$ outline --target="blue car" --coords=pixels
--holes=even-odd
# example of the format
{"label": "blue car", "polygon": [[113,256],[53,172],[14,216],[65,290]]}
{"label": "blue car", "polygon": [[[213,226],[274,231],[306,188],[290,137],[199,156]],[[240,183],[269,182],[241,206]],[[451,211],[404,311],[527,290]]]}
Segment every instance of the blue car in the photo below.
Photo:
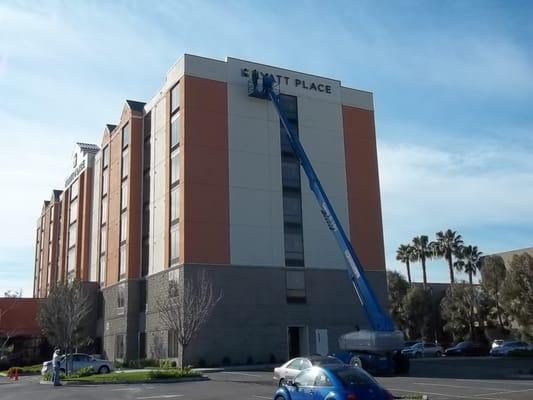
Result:
{"label": "blue car", "polygon": [[289,381],[277,390],[274,396],[274,400],[385,400],[390,400],[394,399],[393,395],[380,385],[374,378],[359,367],[344,365],[330,365],[332,366],[314,367],[304,370],[291,381]]}

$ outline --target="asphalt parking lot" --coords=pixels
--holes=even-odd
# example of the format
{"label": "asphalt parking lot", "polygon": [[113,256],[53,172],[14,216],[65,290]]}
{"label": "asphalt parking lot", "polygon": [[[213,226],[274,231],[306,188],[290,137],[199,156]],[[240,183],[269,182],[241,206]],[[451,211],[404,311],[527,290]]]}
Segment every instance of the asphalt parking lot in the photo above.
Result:
{"label": "asphalt parking lot", "polygon": [[[39,377],[23,377],[19,382],[7,383],[6,378],[0,378],[0,400],[40,400],[57,399],[96,400],[109,399],[148,400],[169,399],[192,400],[214,400],[225,399],[246,400],[271,399],[275,390],[271,371],[223,371],[206,374],[211,379],[207,381],[158,384],[103,385],[64,386],[59,388],[39,384]],[[524,400],[533,398],[533,380],[511,379],[507,380],[411,377],[379,377],[378,380],[394,394],[401,397],[410,394],[428,394],[430,399],[442,400],[465,399],[496,400]]]}

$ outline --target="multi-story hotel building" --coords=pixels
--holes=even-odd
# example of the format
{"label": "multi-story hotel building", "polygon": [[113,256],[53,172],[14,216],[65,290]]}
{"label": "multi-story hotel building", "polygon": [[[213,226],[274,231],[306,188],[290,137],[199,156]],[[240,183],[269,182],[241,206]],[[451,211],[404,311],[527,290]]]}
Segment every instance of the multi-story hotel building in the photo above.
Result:
{"label": "multi-story hotel building", "polygon": [[[202,272],[223,297],[186,350],[185,363],[217,364],[224,360],[239,363],[285,359],[296,354],[335,351],[340,334],[368,325],[346,272],[344,258],[322,216],[270,102],[248,96],[248,76],[252,70],[274,75],[282,94],[282,107],[299,137],[383,305],[386,301],[386,282],[372,93],[343,87],[340,81],[232,58],[223,61],[185,55],[168,71],[162,89],[146,103],[127,100],[117,125],[105,125],[101,146],[78,144],[75,167],[62,193],[55,192],[52,201],[45,203],[37,231],[34,296],[46,296],[52,281],[75,278],[100,284],[97,335],[103,351],[110,359],[161,358],[178,356],[173,333],[166,330],[156,309],[157,297],[169,295],[169,281],[188,282],[185,278]],[[46,244],[57,243],[57,252],[47,253]]]}

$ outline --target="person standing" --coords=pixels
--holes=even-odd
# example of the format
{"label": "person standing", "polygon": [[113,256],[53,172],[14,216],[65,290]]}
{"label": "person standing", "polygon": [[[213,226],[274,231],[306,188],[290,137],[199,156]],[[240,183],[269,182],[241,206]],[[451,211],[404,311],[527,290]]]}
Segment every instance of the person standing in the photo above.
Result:
{"label": "person standing", "polygon": [[60,353],[60,349],[56,348],[54,352],[52,360],[53,372],[53,386],[61,386],[60,379],[60,360],[61,358]]}

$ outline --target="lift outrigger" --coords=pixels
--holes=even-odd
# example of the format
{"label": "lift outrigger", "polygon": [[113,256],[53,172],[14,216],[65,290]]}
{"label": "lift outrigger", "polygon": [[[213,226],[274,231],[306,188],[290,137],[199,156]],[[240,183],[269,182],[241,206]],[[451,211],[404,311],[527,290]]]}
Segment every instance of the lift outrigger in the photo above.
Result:
{"label": "lift outrigger", "polygon": [[345,351],[334,354],[347,363],[358,357],[371,372],[408,372],[408,361],[403,358],[400,352],[404,344],[403,333],[395,328],[390,316],[383,310],[365,275],[364,270],[340,222],[332,205],[327,196],[297,135],[292,132],[286,116],[280,105],[280,98],[279,87],[272,75],[265,74],[260,77],[257,71],[253,69],[251,79],[248,84],[248,96],[271,101],[279,117],[287,135],[290,145],[309,181],[309,186],[320,206],[320,210],[329,229],[333,234],[345,258],[348,274],[371,327],[367,330],[359,330],[342,335],[339,340],[339,347]]}

